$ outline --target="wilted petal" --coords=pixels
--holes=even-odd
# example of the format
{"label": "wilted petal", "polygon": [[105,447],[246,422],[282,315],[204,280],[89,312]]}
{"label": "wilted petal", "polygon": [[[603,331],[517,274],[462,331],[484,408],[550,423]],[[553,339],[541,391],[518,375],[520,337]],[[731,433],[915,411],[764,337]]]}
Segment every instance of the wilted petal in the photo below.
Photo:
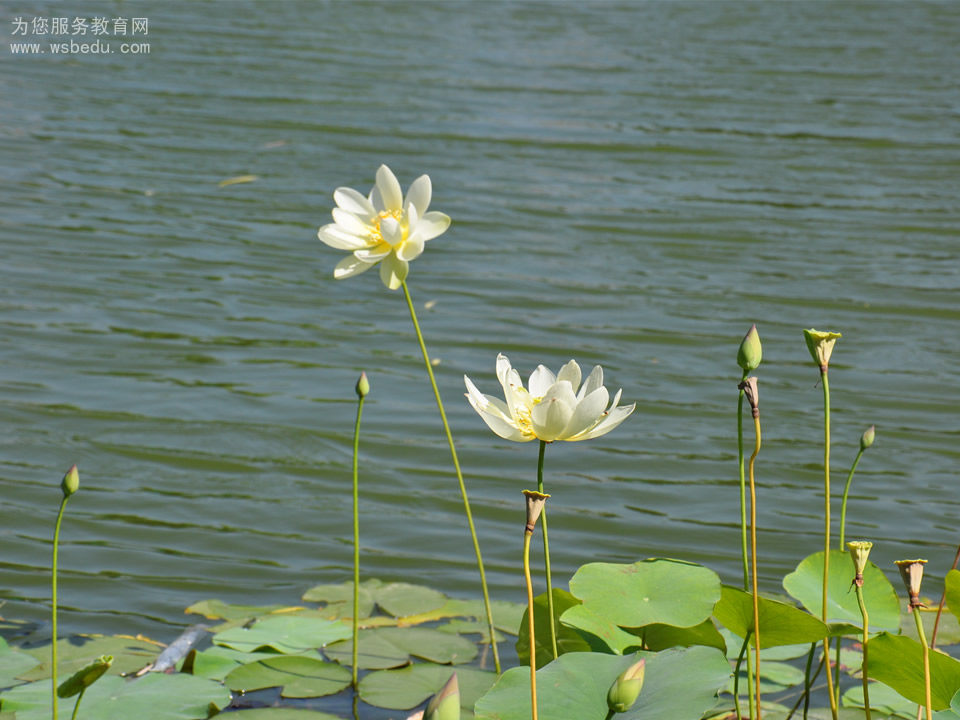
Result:
{"label": "wilted petal", "polygon": [[423,214],[418,223],[419,232],[424,241],[428,241],[442,234],[449,228],[451,221],[449,216],[441,212],[432,211]]}
{"label": "wilted petal", "polygon": [[567,438],[568,440],[575,441],[589,439],[601,436],[611,431],[624,421],[636,409],[636,402],[628,406],[618,407],[610,411],[604,419],[593,428],[579,436]]}
{"label": "wilted petal", "polygon": [[396,253],[391,253],[381,262],[380,275],[381,279],[385,286],[392,290],[398,289],[406,278],[408,273],[409,267],[407,262],[396,257]]}
{"label": "wilted petal", "polygon": [[374,266],[373,263],[366,262],[358,258],[351,254],[339,262],[334,270],[334,275],[335,279],[345,279],[362,273]]}
{"label": "wilted petal", "polygon": [[535,371],[530,376],[528,384],[528,388],[530,393],[533,398],[537,398],[544,397],[553,385],[557,382],[557,378],[554,373],[543,365],[539,365]]}
{"label": "wilted petal", "polygon": [[575,360],[571,359],[568,363],[563,366],[557,375],[557,380],[565,380],[570,382],[574,392],[576,393],[580,385],[581,377],[581,369]]}
{"label": "wilted petal", "polygon": [[603,418],[609,398],[609,394],[605,387],[600,387],[578,403],[572,417],[562,432],[560,439],[568,439],[590,429],[599,423]]}
{"label": "wilted petal", "polygon": [[318,238],[327,245],[334,248],[352,251],[369,246],[369,240],[365,237],[359,237],[346,231],[340,226],[334,223],[331,223],[320,228],[318,232]]}
{"label": "wilted petal", "polygon": [[337,205],[347,212],[368,220],[371,220],[376,214],[372,204],[367,198],[357,191],[351,188],[341,187],[334,192],[334,199]]}
{"label": "wilted petal", "polygon": [[348,233],[362,237],[369,235],[373,227],[365,223],[352,214],[338,207],[332,210],[332,215],[335,223]]}
{"label": "wilted petal", "polygon": [[576,404],[576,397],[569,382],[562,381],[554,384],[540,402],[534,405],[531,415],[531,419],[534,432],[539,439],[549,443],[558,439],[572,417]]}
{"label": "wilted petal", "polygon": [[373,204],[378,212],[384,210],[399,213],[402,209],[402,190],[398,180],[391,170],[385,165],[381,165],[376,174],[376,184],[372,193]]}
{"label": "wilted petal", "polygon": [[603,368],[597,364],[593,369],[580,389],[577,396],[578,400],[581,400],[599,387],[603,386]]}
{"label": "wilted petal", "polygon": [[426,213],[430,203],[432,195],[432,184],[429,175],[422,175],[413,182],[408,189],[406,196],[403,202],[404,207],[413,204],[421,217]]}

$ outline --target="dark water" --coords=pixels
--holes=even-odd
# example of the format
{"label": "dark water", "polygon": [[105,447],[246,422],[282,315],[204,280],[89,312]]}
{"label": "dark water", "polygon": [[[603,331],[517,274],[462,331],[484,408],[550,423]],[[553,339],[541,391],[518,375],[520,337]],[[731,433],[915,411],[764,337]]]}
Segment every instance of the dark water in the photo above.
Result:
{"label": "dark water", "polygon": [[[912,3],[527,3],[89,2],[85,4],[11,0],[2,4],[0,62],[0,362],[0,589],[5,615],[46,622],[52,528],[63,471],[79,462],[83,488],[71,501],[62,533],[62,631],[142,632],[170,640],[187,604],[210,597],[245,603],[293,603],[312,584],[345,580],[351,564],[350,469],[355,377],[365,368],[373,385],[361,439],[363,573],[426,583],[462,597],[480,593],[444,438],[402,295],[384,288],[374,273],[335,283],[331,270],[342,255],[315,239],[340,184],[367,189],[380,162],[391,166],[405,186],[423,172],[434,179],[434,209],[449,213],[455,224],[413,264],[409,280],[459,447],[495,598],[521,600],[522,489],[535,486],[536,447],[495,438],[462,398],[464,372],[487,392],[495,392],[494,357],[504,351],[525,375],[538,364],[603,364],[609,386],[639,408],[624,425],[599,440],[551,445],[546,455],[554,570],[561,583],[582,563],[666,556],[699,561],[737,582],[740,567],[735,432],[737,344],[754,321],[765,343],[760,376],[764,443],[758,463],[762,587],[776,593],[782,576],[822,543],[822,393],[801,336],[803,326],[844,332],[832,362],[834,486],[839,491],[865,427],[876,423],[878,440],[860,464],[852,495],[848,536],[875,540],[874,559],[888,569],[900,557],[929,557],[935,594],[957,543],[960,320],[960,5]],[[149,54],[15,56],[9,47],[15,17],[149,17]],[[220,188],[217,182],[244,173],[258,180]]]}

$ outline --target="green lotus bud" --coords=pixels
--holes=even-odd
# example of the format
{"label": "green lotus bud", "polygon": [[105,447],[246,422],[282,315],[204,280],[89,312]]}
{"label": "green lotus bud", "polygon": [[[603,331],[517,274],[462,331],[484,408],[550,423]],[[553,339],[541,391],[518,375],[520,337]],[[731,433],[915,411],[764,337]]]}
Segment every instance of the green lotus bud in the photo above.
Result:
{"label": "green lotus bud", "polygon": [[460,696],[457,677],[455,672],[447,682],[431,700],[424,713],[424,720],[460,720]]}
{"label": "green lotus bud", "polygon": [[806,343],[809,351],[813,359],[823,371],[827,368],[837,339],[843,336],[839,333],[816,331],[815,329],[803,330]]}
{"label": "green lotus bud", "polygon": [[113,656],[104,655],[82,668],[61,684],[57,690],[57,696],[61,698],[68,698],[81,692],[98,680],[112,666]]}
{"label": "green lotus bud", "polygon": [[532,533],[541,514],[547,499],[552,496],[548,494],[544,494],[534,491],[524,490],[522,492],[526,499],[526,531]]}
{"label": "green lotus bud", "polygon": [[910,609],[923,606],[919,599],[919,595],[923,573],[923,567],[928,561],[924,559],[917,559],[915,560],[906,560],[896,561],[895,564],[899,570],[910,599]]}
{"label": "green lotus bud", "polygon": [[757,368],[761,362],[762,356],[762,348],[758,332],[755,323],[743,339],[740,345],[737,356],[737,363],[744,371],[749,372]]}
{"label": "green lotus bud", "polygon": [[870,447],[873,443],[875,439],[875,426],[872,426],[866,430],[861,437],[860,442],[860,446],[861,450],[865,450]]}
{"label": "green lotus bud", "polygon": [[868,541],[858,541],[856,542],[848,542],[847,546],[853,561],[856,575],[853,582],[861,588],[863,584],[863,574],[873,543]]}
{"label": "green lotus bud", "polygon": [[66,473],[61,483],[61,489],[65,498],[69,497],[77,491],[79,487],[79,475],[77,466],[75,463]]}
{"label": "green lotus bud", "polygon": [[633,706],[639,695],[643,685],[645,670],[645,659],[642,659],[632,665],[619,675],[609,689],[607,698],[608,708],[613,712],[620,713],[625,712]]}
{"label": "green lotus bud", "polygon": [[363,400],[370,391],[370,384],[365,372],[362,372],[360,377],[357,382],[355,389],[358,396]]}

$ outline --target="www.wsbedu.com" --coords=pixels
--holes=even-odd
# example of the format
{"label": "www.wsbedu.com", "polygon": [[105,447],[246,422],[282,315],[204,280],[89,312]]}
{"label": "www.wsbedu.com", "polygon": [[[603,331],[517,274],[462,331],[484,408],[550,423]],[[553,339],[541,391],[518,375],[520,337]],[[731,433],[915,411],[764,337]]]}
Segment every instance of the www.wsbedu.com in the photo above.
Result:
{"label": "www.wsbedu.com", "polygon": [[92,42],[80,43],[73,40],[60,43],[10,43],[10,50],[12,54],[28,55],[47,54],[117,54],[150,54],[150,43],[119,43],[103,42],[98,39]]}

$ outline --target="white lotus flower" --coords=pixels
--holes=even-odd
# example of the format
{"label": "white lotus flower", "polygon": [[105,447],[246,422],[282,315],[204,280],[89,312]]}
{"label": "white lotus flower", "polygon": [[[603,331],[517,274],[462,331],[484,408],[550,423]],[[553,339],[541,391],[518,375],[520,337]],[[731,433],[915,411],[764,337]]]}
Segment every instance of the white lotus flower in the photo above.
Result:
{"label": "white lotus flower", "polygon": [[407,276],[410,262],[423,253],[424,243],[444,233],[450,225],[451,219],[445,213],[427,211],[432,195],[430,176],[422,175],[412,183],[404,197],[398,180],[386,165],[381,165],[376,174],[376,183],[367,197],[352,188],[341,187],[335,191],[334,197],[337,207],[331,211],[335,222],[321,227],[318,232],[319,239],[333,248],[351,251],[351,255],[339,262],[334,271],[335,279],[344,279],[361,273],[381,262],[380,275],[384,285],[391,289],[399,288]]}
{"label": "white lotus flower", "polygon": [[622,391],[618,390],[611,405],[607,408],[609,393],[603,385],[603,369],[597,364],[581,387],[581,370],[576,361],[570,360],[556,375],[541,364],[529,377],[529,389],[524,388],[520,377],[505,355],[499,354],[497,360],[497,374],[504,391],[505,401],[479,392],[471,380],[464,376],[469,402],[491,429],[502,438],[522,442],[538,439],[549,443],[557,440],[578,441],[601,436],[615,428],[635,410],[636,404],[617,407]]}

